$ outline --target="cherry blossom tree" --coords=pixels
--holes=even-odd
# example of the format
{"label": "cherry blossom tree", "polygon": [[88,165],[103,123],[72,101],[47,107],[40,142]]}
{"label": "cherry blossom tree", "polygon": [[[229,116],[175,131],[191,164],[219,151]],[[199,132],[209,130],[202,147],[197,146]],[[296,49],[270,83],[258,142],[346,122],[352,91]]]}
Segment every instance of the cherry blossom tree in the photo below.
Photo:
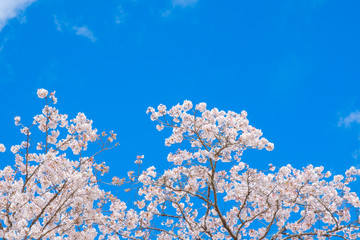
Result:
{"label": "cherry blossom tree", "polygon": [[[195,106],[188,100],[169,109],[164,105],[148,109],[151,120],[158,122],[157,130],[171,129],[172,133],[165,141],[165,145],[174,150],[168,154],[169,167],[163,171],[159,171],[153,166],[141,171],[144,156],[138,156],[135,162],[140,170],[128,172],[126,178],[114,177],[112,184],[124,188],[125,194],[136,193],[133,201],[125,202],[121,198],[101,189],[101,176],[109,171],[104,162],[97,164],[98,154],[115,146],[116,134],[112,132],[99,134],[84,114],[80,113],[72,120],[49,104],[56,104],[55,92],[49,94],[45,89],[38,89],[38,96],[46,102],[41,114],[35,116],[32,125],[27,127],[23,125],[20,117],[15,117],[15,124],[20,126],[25,139],[20,145],[12,146],[11,150],[15,155],[15,164],[0,171],[0,238],[7,239],[160,239],[166,240],[175,239],[190,240],[213,239],[360,239],[359,216],[360,201],[356,193],[351,191],[350,185],[360,173],[358,169],[352,167],[343,175],[333,175],[322,167],[307,166],[302,169],[297,169],[289,165],[277,169],[271,165],[265,170],[258,170],[245,163],[242,156],[246,149],[264,149],[270,151],[274,149],[274,145],[262,136],[262,131],[250,125],[245,110],[240,113],[220,111],[216,108],[209,110],[204,102]],[[100,143],[99,151],[85,157],[90,143]],[[37,127],[45,140],[35,141],[39,137],[34,133]],[[0,152],[6,151],[6,147],[0,143]]]}
{"label": "cherry blossom tree", "polygon": [[[358,212],[360,205],[360,201],[356,193],[351,192],[349,185],[360,172],[352,166],[344,176],[340,175],[333,176],[330,172],[325,172],[323,167],[307,166],[300,170],[289,165],[281,167],[277,172],[272,164],[266,172],[255,169],[244,163],[241,156],[247,148],[273,150],[274,145],[262,137],[262,132],[250,125],[245,111],[240,113],[219,111],[218,109],[207,110],[204,102],[193,107],[191,101],[186,101],[181,105],[177,105],[168,110],[165,105],[159,105],[157,109],[149,108],[147,112],[151,114],[151,120],[158,122],[157,128],[160,132],[165,128],[170,128],[173,134],[165,140],[165,146],[179,145],[176,151],[168,155],[168,161],[174,165],[162,173],[157,172],[155,167],[150,167],[136,176],[131,171],[129,178],[138,194],[138,199],[134,202],[135,207],[128,209],[125,203],[119,200],[113,202],[109,225],[120,236],[130,239],[235,239],[327,239],[333,238],[346,239],[360,239]],[[141,163],[140,156],[136,163]]]}
{"label": "cherry blossom tree", "polygon": [[[93,239],[101,235],[98,230],[98,224],[105,220],[103,207],[107,200],[109,194],[99,188],[99,176],[107,172],[109,168],[103,163],[97,164],[95,159],[100,153],[113,147],[116,134],[112,132],[108,135],[104,133],[100,134],[92,126],[92,122],[83,113],[79,113],[74,119],[68,120],[67,114],[60,114],[56,108],[49,105],[57,103],[55,92],[49,93],[44,89],[39,89],[37,93],[39,98],[44,99],[45,105],[41,113],[35,116],[31,125],[27,127],[23,125],[20,117],[15,117],[15,125],[19,126],[25,140],[19,145],[12,146],[11,151],[15,156],[15,165],[7,166],[0,171],[0,239]],[[90,142],[97,142],[101,145],[99,151],[90,156],[84,156]],[[36,127],[41,132],[43,141],[38,141],[36,131]],[[0,143],[0,151],[5,152],[5,146]]]}

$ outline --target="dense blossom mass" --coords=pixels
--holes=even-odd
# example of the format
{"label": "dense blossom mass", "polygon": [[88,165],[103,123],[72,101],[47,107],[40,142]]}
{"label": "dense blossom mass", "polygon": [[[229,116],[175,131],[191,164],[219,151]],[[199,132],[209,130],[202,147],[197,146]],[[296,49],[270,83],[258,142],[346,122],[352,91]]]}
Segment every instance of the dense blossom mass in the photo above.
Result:
{"label": "dense blossom mass", "polygon": [[[134,190],[137,196],[132,202],[125,202],[121,198],[101,189],[101,176],[110,170],[106,163],[96,163],[98,153],[114,147],[116,136],[114,132],[100,134],[92,126],[92,122],[82,112],[71,120],[49,104],[56,103],[55,92],[50,93],[44,89],[38,89],[37,96],[45,101],[45,106],[41,114],[35,116],[32,125],[27,127],[22,124],[20,117],[15,117],[15,123],[27,140],[10,148],[15,155],[15,164],[0,171],[0,238],[7,239],[159,239],[165,240],[234,239],[352,239],[360,239],[359,220],[360,201],[356,193],[351,191],[349,184],[360,174],[360,170],[352,167],[343,175],[333,175],[322,167],[307,166],[299,170],[289,165],[277,169],[271,165],[265,172],[252,168],[243,161],[243,153],[247,148],[273,150],[275,145],[262,136],[262,131],[250,125],[245,111],[238,113],[207,108],[205,103],[196,104],[195,108],[190,100],[169,109],[164,105],[148,109],[151,120],[158,122],[156,128],[161,131],[167,128],[173,132],[165,141],[165,146],[176,146],[168,156],[169,168],[161,172],[152,166],[143,171],[129,171],[126,177],[113,177],[113,187],[125,187],[125,194]],[[84,156],[91,142],[99,142],[101,147],[97,153],[91,156]],[[36,127],[46,136],[43,141],[30,140]],[[135,162],[140,170],[144,158],[141,154]],[[36,152],[31,152],[30,143],[36,147]],[[7,149],[0,143],[0,153]]]}
{"label": "dense blossom mass", "polygon": [[119,200],[113,203],[112,208],[114,212],[110,217],[113,228],[119,235],[134,239],[283,239],[329,239],[335,237],[346,239],[360,239],[358,213],[360,201],[356,194],[350,190],[349,185],[360,174],[360,170],[351,167],[344,176],[340,175],[332,176],[331,172],[324,172],[324,168],[310,165],[300,170],[288,165],[277,170],[271,165],[268,171],[259,171],[244,163],[241,158],[243,151],[248,148],[273,150],[274,145],[262,137],[262,132],[250,125],[245,111],[240,113],[219,111],[218,109],[207,110],[204,102],[193,107],[191,101],[186,101],[181,105],[177,105],[168,110],[163,104],[156,109],[150,107],[147,112],[151,114],[150,119],[158,122],[157,128],[160,132],[166,127],[172,129],[172,135],[164,141],[166,146],[176,144],[186,147],[168,155],[168,161],[174,165],[162,173],[156,172],[155,167],[151,167],[141,173],[136,180],[139,188],[138,193],[139,197],[135,204],[136,208],[128,210],[125,203]]}
{"label": "dense blossom mass", "polygon": [[[36,92],[39,98],[45,99],[45,105],[41,113],[35,116],[31,125],[27,127],[23,125],[19,116],[15,117],[15,125],[21,127],[20,131],[24,136],[25,140],[18,145],[14,145],[10,149],[15,156],[15,164],[0,170],[0,239],[94,239],[100,234],[96,227],[104,218],[102,205],[106,202],[108,193],[100,189],[98,175],[106,172],[106,166],[99,168],[95,160],[96,155],[112,147],[111,143],[117,136],[112,133],[107,140],[102,138],[92,126],[92,122],[83,113],[79,113],[74,119],[69,119],[66,114],[60,114],[58,110],[49,104],[58,102],[53,91],[50,95],[46,89],[40,89]],[[102,146],[94,156],[83,156],[89,143],[99,141]],[[44,136],[43,142],[32,139],[32,131],[36,131],[36,126]],[[0,143],[0,152],[6,151],[4,145]],[[35,145],[36,151],[32,151],[31,145]]]}

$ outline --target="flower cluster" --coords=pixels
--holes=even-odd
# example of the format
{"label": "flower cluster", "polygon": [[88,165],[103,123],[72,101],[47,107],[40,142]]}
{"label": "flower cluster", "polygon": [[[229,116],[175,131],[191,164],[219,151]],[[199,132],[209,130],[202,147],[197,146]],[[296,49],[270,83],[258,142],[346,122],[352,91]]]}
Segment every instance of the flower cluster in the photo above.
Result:
{"label": "flower cluster", "polygon": [[[115,132],[97,134],[97,130],[92,127],[93,123],[81,112],[72,120],[47,103],[50,98],[56,104],[55,92],[49,94],[46,89],[39,89],[37,93],[39,98],[45,99],[45,106],[40,114],[35,116],[31,127],[22,126],[21,117],[15,117],[15,123],[27,140],[10,148],[15,156],[15,164],[0,170],[0,238],[7,239],[139,239],[183,240],[264,239],[272,240],[279,239],[360,239],[360,225],[359,220],[360,200],[356,193],[351,191],[350,185],[360,174],[360,170],[352,167],[342,175],[335,175],[321,167],[307,166],[300,170],[288,165],[276,169],[271,163],[265,172],[252,168],[240,158],[247,148],[273,150],[274,145],[262,136],[262,131],[250,125],[245,110],[239,114],[231,111],[225,112],[215,108],[208,111],[206,103],[197,104],[194,108],[190,100],[169,109],[164,105],[148,109],[151,120],[159,122],[156,128],[160,131],[169,127],[173,133],[164,141],[167,146],[181,143],[181,149],[169,154],[167,159],[172,165],[162,173],[152,166],[142,170],[143,155],[137,156],[135,162],[138,166],[138,173],[129,170],[127,179],[113,176],[110,186],[132,185],[125,192],[135,191],[136,198],[127,203],[112,194],[100,188],[101,176],[110,171],[105,162],[97,163],[95,159],[99,153],[117,145]],[[102,148],[93,156],[84,156],[91,142],[98,142]],[[45,136],[43,141],[34,141],[36,134],[31,134],[35,125]],[[30,151],[30,142],[35,144],[37,151]],[[5,146],[0,143],[0,152],[5,152]]]}
{"label": "flower cluster", "polygon": [[193,151],[191,153],[187,151],[179,151],[174,154],[169,154],[168,160],[180,165],[184,161],[195,159],[200,162],[205,162],[209,159],[216,161],[228,162],[233,159],[240,161],[242,153],[245,149],[250,148],[273,150],[274,144],[262,137],[262,131],[251,126],[247,118],[247,113],[243,110],[240,115],[232,111],[220,111],[216,108],[209,110],[206,109],[206,103],[197,104],[194,109],[191,101],[186,100],[182,105],[179,104],[168,110],[164,105],[160,104],[156,110],[150,106],[146,112],[151,114],[151,120],[160,122],[156,129],[161,131],[164,127],[168,127],[172,128],[172,135],[164,141],[166,146],[180,143],[185,140],[190,142]]}
{"label": "flower cluster", "polygon": [[2,144],[0,144],[0,152],[5,152],[6,150],[5,146]]}
{"label": "flower cluster", "polygon": [[[111,140],[100,140],[101,136],[97,135],[97,130],[92,127],[93,122],[87,118],[83,113],[79,113],[75,118],[69,120],[67,114],[60,114],[58,110],[52,106],[48,105],[49,98],[54,105],[57,101],[54,91],[50,95],[46,89],[39,89],[37,93],[38,97],[46,100],[41,114],[36,115],[31,126],[27,127],[22,125],[20,116],[15,117],[15,125],[21,127],[20,131],[27,139],[20,144],[12,146],[11,151],[15,156],[15,164],[0,170],[0,239],[93,239],[104,236],[97,226],[106,221],[106,214],[103,214],[103,206],[109,201],[108,194],[100,188],[99,179],[95,172],[107,173],[108,168],[104,163],[98,164],[94,161],[95,156],[85,157],[85,152],[90,142],[99,141],[101,148],[98,153],[114,147],[109,144],[116,139],[116,133],[110,132]],[[43,141],[36,142],[36,136],[31,133],[36,126],[44,136]],[[38,150],[32,153],[29,145],[33,142]],[[0,143],[0,153],[5,151],[4,145]],[[71,148],[71,152],[66,150]]]}
{"label": "flower cluster", "polygon": [[181,104],[169,109],[164,105],[159,105],[156,110],[150,107],[147,112],[151,114],[151,120],[158,122],[157,129],[161,131],[166,127],[172,129],[172,135],[164,141],[167,146],[179,143],[183,146],[191,146],[186,149],[180,149],[168,155],[168,161],[175,164],[161,173],[156,171],[155,167],[149,167],[136,177],[133,172],[129,172],[130,182],[136,182],[140,185],[136,189],[138,196],[131,209],[121,200],[113,201],[111,218],[108,223],[118,236],[128,239],[180,239],[184,240],[199,239],[325,239],[339,237],[343,239],[360,239],[358,215],[353,214],[360,210],[360,201],[358,196],[350,190],[349,184],[360,174],[360,170],[352,167],[345,173],[345,177],[341,175],[332,176],[331,172],[324,172],[324,168],[310,165],[300,170],[289,165],[281,167],[277,172],[272,164],[268,171],[260,171],[251,167],[239,159],[245,149],[252,148],[272,150],[275,146],[262,136],[262,131],[249,125],[246,112],[239,114],[230,111],[226,112],[215,109],[207,110],[205,102],[194,106],[189,100]]}
{"label": "flower cluster", "polygon": [[[322,167],[314,167],[310,165],[302,170],[296,169],[289,165],[280,168],[278,173],[266,173],[250,168],[241,162],[231,168],[229,172],[222,171],[216,172],[212,177],[211,170],[203,166],[194,166],[188,167],[180,166],[167,170],[159,177],[154,168],[149,168],[140,175],[139,180],[144,186],[137,192],[143,197],[134,204],[138,207],[137,214],[131,209],[131,219],[127,219],[127,212],[123,202],[123,208],[117,208],[117,214],[122,214],[127,234],[133,233],[132,238],[150,236],[152,229],[157,229],[157,239],[288,239],[300,237],[302,239],[311,239],[315,236],[333,237],[341,236],[345,239],[358,239],[360,235],[358,228],[358,219],[351,217],[351,208],[360,209],[360,201],[358,197],[348,186],[360,172],[352,168],[346,178],[339,175],[334,176],[331,181],[327,181],[329,173],[324,173]],[[113,225],[119,224],[120,218]],[[141,235],[136,233],[140,228]],[[123,229],[118,230],[123,234]]]}

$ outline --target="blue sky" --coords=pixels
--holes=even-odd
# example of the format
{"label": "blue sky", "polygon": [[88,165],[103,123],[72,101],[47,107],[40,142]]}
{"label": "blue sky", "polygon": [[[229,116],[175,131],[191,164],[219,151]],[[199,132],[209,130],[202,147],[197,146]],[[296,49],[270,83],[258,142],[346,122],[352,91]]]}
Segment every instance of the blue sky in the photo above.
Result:
{"label": "blue sky", "polygon": [[[0,114],[0,141],[8,146],[19,143],[20,132],[14,125],[13,117],[19,115],[30,123],[33,116],[40,111],[43,103],[36,98],[36,89],[43,88],[57,92],[60,112],[75,116],[77,112],[83,112],[94,121],[95,127],[102,131],[116,130],[119,137],[120,147],[102,156],[100,161],[106,161],[111,167],[110,175],[124,175],[126,171],[135,167],[134,161],[137,155],[145,154],[145,165],[162,166],[169,151],[164,145],[164,139],[170,132],[157,132],[155,125],[145,113],[147,107],[162,103],[170,106],[187,99],[195,103],[204,101],[211,107],[239,112],[246,109],[251,124],[263,130],[264,136],[275,144],[274,152],[258,151],[247,151],[242,159],[252,166],[262,168],[270,163],[279,166],[289,163],[300,168],[309,164],[322,165],[336,173],[341,173],[352,165],[360,166],[360,93],[360,62],[359,1],[304,0],[254,1],[233,0],[227,1],[201,0],[60,0],[54,1],[36,0],[1,0],[0,7],[0,99],[2,108]],[[9,151],[2,156],[0,166],[12,163],[12,157]]]}

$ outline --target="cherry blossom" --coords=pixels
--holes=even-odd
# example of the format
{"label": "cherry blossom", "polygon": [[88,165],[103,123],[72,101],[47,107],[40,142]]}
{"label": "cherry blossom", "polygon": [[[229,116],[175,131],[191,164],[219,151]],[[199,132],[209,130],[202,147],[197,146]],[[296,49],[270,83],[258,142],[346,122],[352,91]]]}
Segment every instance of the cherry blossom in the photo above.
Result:
{"label": "cherry blossom", "polygon": [[[99,154],[116,146],[117,135],[113,131],[99,133],[84,113],[78,113],[73,119],[53,106],[58,102],[55,93],[40,88],[36,94],[46,103],[40,114],[34,116],[31,126],[26,126],[19,116],[14,119],[24,140],[9,148],[14,155],[14,162],[0,170],[0,239],[143,239],[175,240],[224,239],[266,239],[270,240],[281,239],[360,239],[359,223],[360,199],[350,187],[360,173],[359,169],[351,167],[342,175],[334,174],[323,167],[310,165],[297,169],[290,165],[275,167],[270,163],[268,168],[261,170],[253,168],[245,160],[244,153],[246,149],[273,150],[275,145],[265,138],[261,130],[250,125],[245,110],[240,113],[207,108],[205,103],[194,104],[187,100],[170,108],[160,104],[157,108],[149,107],[150,120],[157,122],[156,129],[160,131],[168,129],[172,133],[165,140],[165,146],[172,146],[167,158],[169,165],[165,170],[157,170],[158,166],[143,167],[143,162],[148,160],[142,154],[135,157],[136,170],[112,178],[111,183],[104,182],[101,177],[109,172],[109,166],[99,158]],[[93,143],[98,143],[100,149],[90,156],[86,153]],[[102,184],[110,184],[116,191],[108,193],[102,189]],[[132,198],[114,194],[120,188]],[[5,152],[5,146],[0,143],[0,152]]]}
{"label": "cherry blossom", "polygon": [[48,95],[48,91],[45,89],[38,89],[37,92],[37,94],[39,98],[44,98]]}
{"label": "cherry blossom", "polygon": [[[20,131],[25,138],[19,145],[11,146],[11,151],[15,156],[15,162],[13,166],[7,166],[0,171],[0,239],[93,239],[104,236],[97,227],[106,221],[106,214],[103,206],[109,201],[109,194],[100,188],[101,180],[98,175],[105,174],[109,168],[103,163],[97,163],[96,159],[100,153],[111,148],[118,143],[112,143],[116,138],[116,134],[111,132],[107,140],[101,135],[97,134],[97,129],[92,127],[92,121],[86,118],[85,114],[80,113],[74,118],[70,120],[66,114],[61,114],[51,103],[56,104],[55,92],[49,93],[44,89],[39,89],[37,93],[38,97],[45,100],[45,105],[41,113],[35,116],[31,126],[23,126],[19,116],[15,117],[15,125],[21,127]],[[85,155],[90,142],[96,142],[100,143],[100,148],[96,154],[89,156]],[[36,131],[37,127],[44,136],[41,142],[31,134]],[[0,152],[6,151],[1,143]],[[33,143],[36,147],[35,151],[30,148]]]}
{"label": "cherry blossom", "polygon": [[3,145],[5,144],[0,144],[0,152],[5,152],[6,150],[5,146]]}
{"label": "cherry blossom", "polygon": [[129,180],[138,196],[134,204],[127,204],[120,200],[113,201],[111,207],[112,212],[108,223],[118,236],[127,239],[258,239],[328,239],[337,237],[341,239],[360,239],[358,212],[360,207],[360,201],[356,193],[352,192],[349,186],[360,174],[360,170],[352,167],[343,175],[333,175],[328,171],[324,173],[324,167],[307,166],[299,170],[289,165],[280,167],[277,172],[271,163],[268,170],[260,171],[243,162],[241,157],[246,149],[251,148],[273,150],[274,145],[263,137],[261,130],[255,128],[250,125],[245,110],[239,114],[230,111],[226,112],[215,109],[207,110],[205,102],[195,106],[188,100],[167,110],[166,106],[160,104],[156,111],[152,106],[146,111],[151,114],[150,119],[158,122],[158,131],[169,127],[173,133],[164,141],[167,146],[179,144],[178,150],[168,154],[168,161],[174,164],[163,172],[157,172],[154,166],[148,168],[137,175],[133,171],[129,175]]}

